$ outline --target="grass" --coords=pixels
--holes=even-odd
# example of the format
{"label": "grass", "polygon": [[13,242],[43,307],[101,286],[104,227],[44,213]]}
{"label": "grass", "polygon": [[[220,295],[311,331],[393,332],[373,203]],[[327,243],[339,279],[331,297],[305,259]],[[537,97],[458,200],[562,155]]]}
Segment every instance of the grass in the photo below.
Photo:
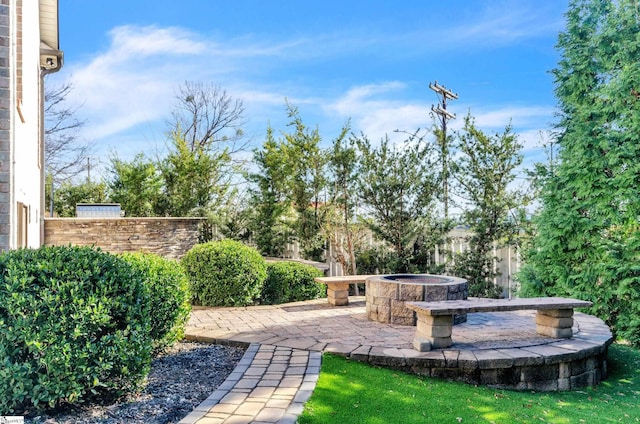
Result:
{"label": "grass", "polygon": [[416,376],[392,370],[374,367],[331,355],[325,355],[318,383],[298,422],[302,424],[337,423],[385,424],[394,423],[603,423],[613,422],[632,423],[640,422],[640,350],[614,343],[609,350],[609,378],[595,387],[577,391],[545,393],[499,390]]}

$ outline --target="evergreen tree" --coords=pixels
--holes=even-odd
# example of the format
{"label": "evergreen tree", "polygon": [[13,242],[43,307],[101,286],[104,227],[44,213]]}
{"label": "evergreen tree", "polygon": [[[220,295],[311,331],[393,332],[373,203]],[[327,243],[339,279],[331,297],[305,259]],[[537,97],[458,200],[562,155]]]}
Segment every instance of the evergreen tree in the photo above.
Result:
{"label": "evergreen tree", "polygon": [[123,161],[116,156],[111,158],[111,168],[112,178],[109,182],[109,186],[111,193],[111,199],[113,202],[120,203],[127,216],[134,217],[157,216],[157,206],[161,195],[162,187],[162,180],[155,164],[140,153],[130,162]]}
{"label": "evergreen tree", "polygon": [[172,146],[172,150],[159,164],[160,173],[163,179],[163,195],[159,204],[160,215],[177,217],[194,216],[205,216],[226,204],[230,191],[230,176],[225,172],[231,159],[226,149],[213,151],[204,146],[190,146],[185,139],[185,133],[179,129],[171,132],[170,139]]}
{"label": "evergreen tree", "polygon": [[341,265],[343,275],[357,275],[357,268],[355,252],[357,241],[358,226],[355,222],[355,213],[357,197],[356,189],[358,176],[357,175],[358,154],[353,141],[347,138],[350,128],[348,124],[342,128],[341,134],[333,141],[329,159],[329,168],[331,176],[331,181],[329,185],[330,198],[328,215],[325,224],[325,235],[330,244],[334,259]]}
{"label": "evergreen tree", "polygon": [[286,244],[291,236],[291,231],[287,222],[287,217],[291,207],[291,202],[289,196],[286,152],[282,142],[276,140],[273,135],[273,130],[270,126],[267,130],[266,139],[261,150],[254,150],[254,163],[257,167],[257,172],[250,174],[247,179],[254,184],[250,191],[250,202],[254,209],[250,227],[258,250],[265,256],[279,257],[283,254]]}
{"label": "evergreen tree", "polygon": [[430,153],[417,133],[403,143],[396,146],[391,143],[388,136],[381,140],[379,147],[374,147],[365,135],[355,139],[360,155],[358,171],[358,196],[371,218],[367,221],[370,228],[376,236],[388,243],[393,250],[395,263],[389,267],[395,272],[405,272],[414,271],[412,265],[415,243],[424,232],[427,223],[433,222],[433,215],[437,177],[436,172],[429,162]]}
{"label": "evergreen tree", "polygon": [[469,239],[469,250],[456,255],[454,269],[455,275],[468,279],[470,294],[474,296],[491,297],[498,297],[501,293],[494,283],[496,273],[494,264],[497,259],[493,253],[494,249],[514,238],[519,229],[515,211],[523,204],[523,194],[509,187],[515,178],[515,171],[522,161],[521,146],[511,128],[507,126],[502,134],[487,135],[477,128],[472,117],[469,115],[465,117],[463,130],[459,134],[457,146],[460,155],[452,166],[454,177],[457,183],[455,193],[465,202],[462,217],[464,223],[469,226],[472,234]]}
{"label": "evergreen tree", "polygon": [[83,203],[104,203],[108,201],[107,185],[102,182],[93,182],[88,180],[78,184],[67,181],[61,184],[54,193],[55,198],[54,207],[54,212],[57,217],[76,217],[76,204]]}
{"label": "evergreen tree", "polygon": [[571,296],[593,301],[592,311],[605,320],[619,336],[640,346],[640,167],[640,20],[637,0],[573,0],[567,15],[567,28],[559,37],[558,47],[563,55],[554,73],[560,112],[558,130],[559,162],[551,174],[545,176],[542,192],[542,209],[537,220],[537,234],[521,277],[524,294],[547,294]]}
{"label": "evergreen tree", "polygon": [[327,181],[326,175],[328,160],[327,152],[320,147],[321,139],[318,128],[311,130],[304,124],[296,107],[287,103],[288,115],[291,120],[290,125],[296,130],[284,134],[289,181],[289,187],[292,203],[297,213],[297,219],[294,227],[296,236],[301,246],[304,258],[314,260],[322,260],[322,256],[325,246],[322,230],[326,216],[324,193],[326,195]]}

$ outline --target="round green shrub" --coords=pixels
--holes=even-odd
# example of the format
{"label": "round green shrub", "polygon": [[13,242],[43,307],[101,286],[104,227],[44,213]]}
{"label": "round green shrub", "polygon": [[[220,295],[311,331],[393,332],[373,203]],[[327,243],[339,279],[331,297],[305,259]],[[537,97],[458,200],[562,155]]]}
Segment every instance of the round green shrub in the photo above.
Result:
{"label": "round green shrub", "polygon": [[189,280],[180,263],[151,253],[135,252],[137,253],[125,253],[121,256],[133,267],[144,275],[150,298],[150,312],[151,336],[153,340],[153,354],[156,355],[172,345],[184,336],[184,331],[191,309],[191,297],[189,287]]}
{"label": "round green shrub", "polygon": [[245,306],[253,304],[260,295],[266,276],[266,263],[257,250],[236,241],[228,240],[222,240],[195,245],[182,259],[183,266],[190,280],[192,296],[194,303],[206,306]]}
{"label": "round green shrub", "polygon": [[313,278],[320,277],[324,274],[315,267],[297,262],[285,261],[268,263],[267,268],[267,277],[262,292],[261,299],[263,304],[277,304],[296,301],[308,300],[326,296],[326,286],[315,282]]}
{"label": "round green shrub", "polygon": [[89,247],[59,247],[14,250],[0,254],[0,415],[11,415],[84,400],[92,396],[115,397],[138,389],[149,371],[151,359],[151,343],[147,293],[142,276],[121,258]]}

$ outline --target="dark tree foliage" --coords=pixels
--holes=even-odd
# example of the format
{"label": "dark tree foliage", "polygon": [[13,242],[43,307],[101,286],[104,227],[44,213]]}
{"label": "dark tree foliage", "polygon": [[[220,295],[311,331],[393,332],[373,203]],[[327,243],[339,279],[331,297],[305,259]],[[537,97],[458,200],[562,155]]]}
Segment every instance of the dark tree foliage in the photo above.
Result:
{"label": "dark tree foliage", "polygon": [[333,142],[329,155],[329,161],[328,166],[330,174],[329,189],[330,199],[329,204],[330,208],[326,222],[325,234],[331,246],[334,258],[341,266],[343,275],[357,275],[356,257],[357,231],[356,219],[357,195],[357,177],[358,153],[353,141],[346,138],[351,126],[347,122],[339,135]]}
{"label": "dark tree foliage", "polygon": [[229,175],[224,172],[225,166],[230,160],[227,150],[212,152],[198,146],[192,150],[184,137],[184,133],[178,130],[171,134],[172,150],[158,165],[163,182],[163,192],[158,206],[160,215],[177,217],[192,216],[206,216],[210,211],[214,211],[226,202],[230,184]]}
{"label": "dark tree foliage", "polygon": [[637,1],[574,0],[570,4],[565,32],[560,34],[558,44],[562,57],[553,72],[560,111],[558,126],[559,163],[545,176],[542,197],[543,206],[537,221],[538,232],[520,277],[524,294],[547,294],[571,296],[593,301],[594,305],[591,311],[606,321],[618,336],[640,346],[640,171],[640,31],[640,19]]}
{"label": "dark tree foliage", "polygon": [[159,158],[157,162],[163,182],[163,195],[158,207],[158,214],[168,216],[205,216],[219,213],[229,201],[233,193],[231,183],[239,167],[235,160],[234,154],[242,150],[246,142],[242,128],[244,121],[244,108],[241,100],[234,100],[226,91],[215,85],[195,82],[186,82],[180,87],[173,113],[173,120],[167,133],[169,153],[163,158]]}
{"label": "dark tree foliage", "polygon": [[76,217],[76,204],[83,203],[103,203],[108,202],[109,198],[107,190],[107,185],[103,182],[94,182],[89,181],[79,184],[74,184],[70,182],[65,182],[60,185],[55,192],[54,213],[59,217]]}

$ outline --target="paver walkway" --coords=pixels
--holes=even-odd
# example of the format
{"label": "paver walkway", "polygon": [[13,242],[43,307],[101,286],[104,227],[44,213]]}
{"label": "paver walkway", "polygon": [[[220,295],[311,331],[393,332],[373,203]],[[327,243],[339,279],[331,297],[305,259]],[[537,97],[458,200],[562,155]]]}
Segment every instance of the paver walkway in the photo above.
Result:
{"label": "paver walkway", "polygon": [[[279,305],[229,308],[214,308],[194,307],[185,333],[188,339],[214,343],[250,345],[239,366],[216,392],[180,423],[186,424],[239,423],[294,423],[315,386],[318,377],[322,351],[340,354],[359,360],[370,358],[388,358],[389,363],[411,360],[417,356],[449,359],[442,350],[421,353],[412,348],[415,327],[379,323],[367,319],[364,297],[351,296],[349,305],[338,307],[330,305],[323,299]],[[502,360],[505,352],[524,348],[538,356],[574,351],[584,345],[611,339],[611,332],[596,317],[576,313],[575,340],[560,346],[549,345],[555,340],[536,334],[534,311],[469,314],[467,322],[453,328],[454,348],[474,353],[470,356],[480,359],[496,356]]]}
{"label": "paver walkway", "polygon": [[295,423],[306,402],[312,393],[318,378],[321,362],[321,353],[269,345],[251,344],[234,370],[219,388],[189,415],[179,422],[183,424],[254,423]]}

